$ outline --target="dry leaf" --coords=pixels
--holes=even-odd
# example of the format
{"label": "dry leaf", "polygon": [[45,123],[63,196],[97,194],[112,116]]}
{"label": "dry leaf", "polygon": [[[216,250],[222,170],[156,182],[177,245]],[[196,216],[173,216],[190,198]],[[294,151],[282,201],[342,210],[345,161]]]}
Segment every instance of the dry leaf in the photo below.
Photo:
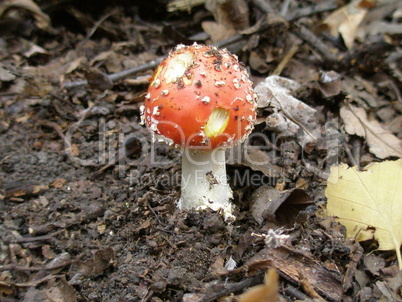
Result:
{"label": "dry leaf", "polygon": [[0,63],[0,83],[3,82],[7,82],[14,81],[16,79],[16,75],[12,73],[6,68],[4,68],[4,65]]}
{"label": "dry leaf", "polygon": [[72,265],[70,269],[70,273],[72,277],[69,282],[72,285],[79,284],[82,277],[95,277],[101,274],[113,263],[115,255],[113,248],[109,247],[104,247],[106,248],[96,251],[91,258],[84,261],[82,260],[75,260]]}
{"label": "dry leaf", "polygon": [[382,159],[392,156],[402,157],[402,141],[389,131],[382,126],[378,121],[369,119],[364,109],[352,106],[349,106],[349,108],[343,107],[340,110],[340,114],[345,124],[345,129],[347,133],[356,135],[366,138],[370,152]]}
{"label": "dry leaf", "polygon": [[216,22],[210,21],[205,21],[201,23],[202,28],[205,32],[209,34],[213,43],[216,43],[232,36],[236,33],[234,29],[232,28],[228,28],[224,25]]}
{"label": "dry leaf", "polygon": [[279,285],[278,282],[278,274],[275,269],[271,268],[266,272],[265,277],[265,284],[255,286],[251,288],[240,297],[239,302],[276,302],[278,298]]}
{"label": "dry leaf", "polygon": [[368,228],[374,229],[374,237],[379,243],[379,250],[396,250],[400,269],[402,269],[402,262],[400,248],[402,241],[402,159],[395,161],[386,161],[379,163],[375,163],[366,168],[364,172],[359,172],[356,167],[350,168],[345,164],[331,167],[331,173],[328,180],[328,185],[325,193],[328,200],[327,207],[328,215],[337,216],[339,221],[346,227],[348,236],[355,237],[359,241],[367,239],[362,231]]}
{"label": "dry leaf", "polygon": [[350,3],[342,7],[335,11],[324,19],[323,24],[328,28],[330,35],[335,36],[341,35],[346,46],[350,50],[353,46],[354,42],[357,32],[358,27],[364,18],[368,11],[366,8],[360,5],[361,0],[357,0]]}
{"label": "dry leaf", "polygon": [[318,87],[325,98],[330,97],[337,95],[341,92],[341,75],[336,72],[331,70],[332,71],[320,71],[319,75],[318,86]]}
{"label": "dry leaf", "polygon": [[198,6],[204,4],[208,0],[170,0],[168,4],[167,3],[167,8],[168,12],[182,11],[186,11],[190,12],[193,7]]}
{"label": "dry leaf", "polygon": [[316,114],[316,110],[291,95],[291,94],[302,86],[298,83],[288,78],[277,76],[269,76],[255,87],[255,92],[258,96],[257,101],[257,107],[260,108],[272,107],[274,112],[266,118],[267,128],[278,133],[283,137],[295,137],[300,145],[304,146],[317,140],[319,130]]}
{"label": "dry leaf", "polygon": [[0,18],[7,11],[13,8],[16,9],[23,9],[31,12],[34,16],[35,17],[37,26],[42,29],[48,28],[50,24],[50,19],[48,15],[44,13],[43,12],[40,8],[34,1],[30,0],[9,0],[1,3],[0,4]]}
{"label": "dry leaf", "polygon": [[308,206],[311,204],[311,199],[306,192],[300,189],[292,189],[284,191],[279,191],[271,187],[265,185],[258,188],[250,197],[252,205],[251,212],[255,220],[261,225],[265,220],[270,222],[274,222],[279,225],[293,225],[298,214]]}
{"label": "dry leaf", "polygon": [[59,178],[55,180],[50,186],[52,186],[56,188],[60,189],[66,184],[67,180],[63,178]]}

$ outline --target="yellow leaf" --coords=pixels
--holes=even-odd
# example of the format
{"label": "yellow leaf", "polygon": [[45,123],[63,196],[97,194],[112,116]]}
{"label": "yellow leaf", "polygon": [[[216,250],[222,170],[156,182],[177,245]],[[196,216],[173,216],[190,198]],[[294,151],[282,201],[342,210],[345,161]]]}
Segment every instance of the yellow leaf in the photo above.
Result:
{"label": "yellow leaf", "polygon": [[363,232],[369,227],[374,228],[374,237],[379,243],[379,250],[395,250],[397,254],[400,269],[402,269],[402,260],[400,251],[400,247],[402,243],[402,159],[395,161],[386,161],[379,163],[375,163],[366,168],[363,172],[359,172],[356,167],[351,168],[344,164],[331,167],[331,171],[325,193],[328,200],[327,205],[327,209],[328,215],[338,216],[339,222],[346,226],[348,236],[355,237],[359,241],[367,239],[367,232]]}
{"label": "yellow leaf", "polygon": [[249,289],[243,294],[239,298],[238,302],[276,302],[278,298],[278,294],[279,288],[278,282],[279,276],[275,269],[271,268],[266,272],[265,277],[265,283],[261,285],[257,285]]}

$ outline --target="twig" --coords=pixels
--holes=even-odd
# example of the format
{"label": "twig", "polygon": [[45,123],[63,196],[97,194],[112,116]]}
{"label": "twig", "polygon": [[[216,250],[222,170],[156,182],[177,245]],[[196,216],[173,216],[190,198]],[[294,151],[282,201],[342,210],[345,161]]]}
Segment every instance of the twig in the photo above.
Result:
{"label": "twig", "polygon": [[[307,7],[303,8],[290,12],[286,16],[286,21],[294,21],[301,18],[310,16],[315,14],[333,10],[337,8],[338,6],[336,1],[332,0],[333,1],[324,1],[314,6]],[[276,14],[276,12],[269,3],[269,1],[263,0],[252,0],[253,4],[265,14]]]}
{"label": "twig", "polygon": [[283,0],[282,6],[279,13],[280,16],[285,17],[288,13],[290,2],[290,0],[285,0],[284,2]]}
{"label": "twig", "polygon": [[53,233],[47,235],[32,237],[15,238],[14,240],[7,241],[9,240],[2,240],[6,243],[11,243],[15,242],[20,243],[27,243],[41,241],[46,241],[51,239],[55,236],[59,234],[65,230],[60,230]]}
{"label": "twig", "polygon": [[296,10],[293,12],[289,12],[286,17],[285,19],[288,21],[294,21],[304,17],[306,17],[320,13],[326,12],[328,11],[335,10],[338,6],[337,2],[335,1],[330,1],[332,2],[326,1],[322,1],[322,4],[321,2],[315,6],[311,7],[307,7]]}
{"label": "twig", "polygon": [[41,266],[43,267],[34,266],[36,267],[28,267],[17,265],[12,264],[8,265],[4,265],[0,266],[0,271],[6,271],[10,270],[21,271],[32,271],[53,270],[57,269],[62,268],[72,263],[72,260],[69,260],[58,265],[51,267]]}
{"label": "twig", "polygon": [[391,87],[395,92],[397,99],[398,102],[401,103],[402,103],[402,96],[400,91],[398,87],[395,82],[391,79],[390,78],[389,83]]}
{"label": "twig", "polygon": [[[164,58],[164,56],[161,56],[156,59],[149,62],[145,64],[128,69],[117,73],[111,74],[107,77],[114,82],[125,78],[137,73],[145,71],[154,68],[160,64]],[[67,82],[63,84],[63,88],[67,89],[71,89],[86,86],[88,82],[85,80],[78,80],[80,81],[68,82]]]}
{"label": "twig", "polygon": [[277,13],[276,12],[272,7],[268,1],[262,0],[252,0],[253,4],[259,9],[263,12],[267,14],[269,13],[273,14]]}
{"label": "twig", "polygon": [[200,298],[197,302],[211,302],[216,300],[222,297],[229,295],[233,293],[239,292],[244,289],[259,284],[263,283],[263,277],[262,275],[258,275],[251,278],[242,281],[237,283],[231,284],[226,285],[224,288],[210,291]]}
{"label": "twig", "polygon": [[287,285],[284,290],[284,294],[285,292],[286,296],[290,296],[291,298],[295,298],[304,301],[312,301],[309,297],[296,288],[291,285]]}
{"label": "twig", "polygon": [[347,143],[346,142],[342,144],[348,157],[352,165],[353,166],[357,166],[358,168],[359,171],[360,169],[360,167],[359,160],[355,158],[354,154],[352,152],[349,147]]}
{"label": "twig", "polygon": [[[141,72],[154,68],[160,64],[165,57],[166,56],[162,56],[145,64],[120,72],[108,75],[108,78],[113,82],[119,81],[132,75]],[[331,10],[335,8],[333,4],[326,6],[318,6],[314,9],[308,9],[301,11],[297,14],[293,16],[288,18],[287,21],[293,21],[299,18],[321,12]],[[215,46],[222,47],[226,47],[230,45],[234,44],[244,39],[247,35],[237,34],[229,38],[219,42],[215,44]],[[274,9],[266,1],[260,0],[253,0],[254,4],[265,13],[275,13]],[[70,90],[72,89],[86,86],[88,84],[87,80],[77,80],[79,81],[67,82],[63,83],[63,88]],[[324,55],[328,49],[321,41],[323,51]],[[262,26],[259,31],[260,32],[266,30],[266,27]],[[333,57],[332,61],[337,61],[337,57]],[[319,39],[315,37],[315,39]]]}
{"label": "twig", "polygon": [[[349,102],[346,102],[345,105],[347,108],[359,122],[360,124],[364,129],[365,133],[365,137],[367,137],[367,133],[369,133],[374,136],[386,146],[393,151],[398,154],[402,154],[402,152],[398,149],[400,148],[395,147],[392,145],[381,136],[382,132],[381,134],[374,132],[372,128],[370,128],[362,118],[358,116],[356,112],[354,111]],[[402,266],[402,258],[401,260],[401,268]]]}
{"label": "twig", "polygon": [[387,64],[391,71],[394,76],[400,80],[398,81],[402,81],[402,72],[398,66],[397,62],[401,62],[400,61],[402,58],[402,49],[398,49],[398,50],[390,55],[389,56],[385,61],[386,65]]}
{"label": "twig", "polygon": [[182,11],[186,11],[190,12],[193,7],[205,4],[206,0],[172,0],[167,4],[167,8],[168,12]]}
{"label": "twig", "polygon": [[147,294],[141,301],[142,302],[147,302],[153,297],[154,293],[155,292],[151,289],[152,290],[149,290]]}
{"label": "twig", "polygon": [[31,281],[26,283],[16,283],[12,282],[0,281],[0,285],[2,286],[9,287],[34,287],[42,283],[56,278],[61,278],[65,276],[63,275],[49,275],[45,277],[38,280]]}
{"label": "twig", "polygon": [[287,53],[282,59],[281,62],[280,62],[272,73],[271,75],[279,75],[281,74],[283,70],[292,58],[295,55],[299,48],[299,45],[295,44],[296,45],[292,45],[292,46]]}
{"label": "twig", "polygon": [[65,150],[67,152],[72,152],[71,145],[70,141],[68,140],[61,129],[61,128],[57,123],[48,121],[40,120],[38,120],[38,123],[44,126],[51,128],[53,128],[61,139],[64,141],[66,147]]}
{"label": "twig", "polygon": [[306,27],[296,22],[290,26],[291,31],[298,37],[300,38],[312,47],[316,51],[320,54],[323,59],[329,64],[338,66],[340,63],[338,59],[338,53],[335,49],[331,49],[325,44],[312,32]]}
{"label": "twig", "polygon": [[303,289],[309,296],[315,300],[322,301],[326,301],[314,288],[308,280],[303,274],[301,271],[298,272],[300,280],[300,284]]}
{"label": "twig", "polygon": [[81,45],[86,43],[92,36],[105,20],[111,16],[117,13],[117,9],[114,9],[109,13],[105,15],[99,20],[98,20],[87,34],[85,38],[85,39],[80,42]]}
{"label": "twig", "polygon": [[[108,78],[113,82],[119,81],[132,75],[141,72],[154,68],[160,64],[166,56],[160,56],[154,60],[139,66],[134,67],[120,72],[108,75]],[[227,39],[216,43],[216,46],[223,47],[240,41],[244,37],[241,35],[235,35]],[[77,80],[79,81],[67,82],[63,84],[63,88],[68,89],[72,89],[85,86],[88,84],[87,80]]]}

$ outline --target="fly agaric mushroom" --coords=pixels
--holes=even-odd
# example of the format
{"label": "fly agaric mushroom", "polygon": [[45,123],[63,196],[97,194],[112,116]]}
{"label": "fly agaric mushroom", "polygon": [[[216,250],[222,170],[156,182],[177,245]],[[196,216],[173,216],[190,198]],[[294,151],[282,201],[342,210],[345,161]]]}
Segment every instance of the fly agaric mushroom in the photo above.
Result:
{"label": "fly agaric mushroom", "polygon": [[182,165],[181,197],[178,203],[179,208],[186,209],[202,209],[208,207],[216,211],[223,211],[225,218],[233,218],[232,212],[233,206],[230,200],[232,192],[227,182],[225,159],[225,149],[244,141],[252,131],[255,119],[256,97],[247,71],[239,62],[236,56],[223,49],[196,44],[189,46],[179,45],[169,53],[156,70],[152,78],[145,99],[142,116],[146,124],[153,133],[154,140],[166,142],[183,150]]}

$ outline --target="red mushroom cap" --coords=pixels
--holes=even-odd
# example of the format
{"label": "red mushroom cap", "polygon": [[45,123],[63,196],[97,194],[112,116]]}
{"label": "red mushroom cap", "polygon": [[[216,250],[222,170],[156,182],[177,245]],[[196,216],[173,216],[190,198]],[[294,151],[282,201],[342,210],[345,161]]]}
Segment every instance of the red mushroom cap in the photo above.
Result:
{"label": "red mushroom cap", "polygon": [[236,56],[225,50],[203,45],[195,44],[191,46],[179,45],[173,49],[156,70],[151,81],[145,100],[144,116],[147,126],[153,131],[157,138],[182,147],[187,148],[210,150],[235,144],[244,140],[252,130],[255,119],[256,97],[247,71],[239,62]]}

